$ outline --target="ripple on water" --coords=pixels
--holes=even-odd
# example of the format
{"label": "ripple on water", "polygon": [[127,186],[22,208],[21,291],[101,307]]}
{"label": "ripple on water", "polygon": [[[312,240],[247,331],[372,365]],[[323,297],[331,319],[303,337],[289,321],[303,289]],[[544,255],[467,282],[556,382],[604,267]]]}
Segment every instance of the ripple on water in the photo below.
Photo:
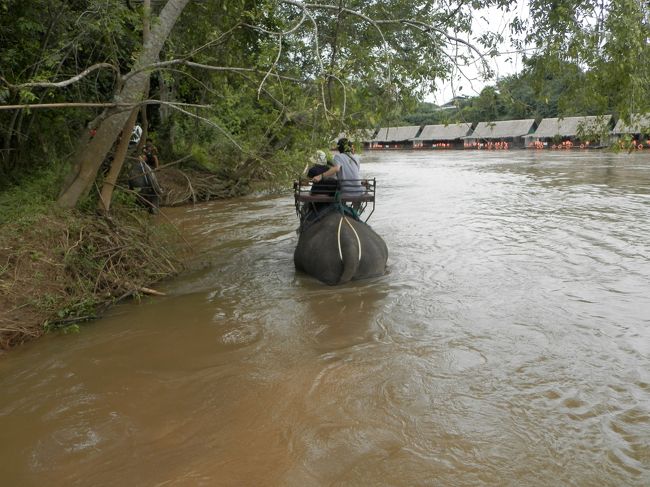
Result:
{"label": "ripple on water", "polygon": [[609,416],[604,424],[606,433],[614,447],[610,453],[610,458],[615,464],[631,473],[642,474],[650,463],[650,412],[646,409],[642,409],[639,405]]}
{"label": "ripple on water", "polygon": [[478,350],[468,347],[463,348],[452,348],[447,351],[451,368],[458,371],[468,371],[466,370],[479,367],[487,363],[487,357]]}
{"label": "ripple on water", "polygon": [[261,331],[250,325],[244,325],[242,326],[238,326],[225,332],[221,335],[221,342],[226,345],[237,347],[245,346],[253,344],[261,339]]}
{"label": "ripple on water", "polygon": [[55,470],[59,463],[67,463],[75,458],[85,461],[102,458],[109,451],[125,447],[129,442],[128,438],[133,431],[133,422],[128,418],[114,411],[104,414],[100,417],[95,416],[94,409],[87,411],[76,411],[77,416],[72,418],[65,418],[59,422],[45,421],[47,427],[55,427],[46,435],[41,437],[32,448],[30,455],[30,469],[44,471]]}

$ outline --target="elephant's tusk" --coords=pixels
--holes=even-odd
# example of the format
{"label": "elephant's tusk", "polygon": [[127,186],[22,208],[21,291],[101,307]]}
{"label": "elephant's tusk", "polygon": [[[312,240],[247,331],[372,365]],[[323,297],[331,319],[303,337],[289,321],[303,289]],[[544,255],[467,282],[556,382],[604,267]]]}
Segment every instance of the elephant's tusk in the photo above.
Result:
{"label": "elephant's tusk", "polygon": [[356,230],[346,217],[341,216],[338,227],[337,234],[337,239],[339,255],[342,262],[343,260],[342,250],[341,243],[341,228],[343,220],[345,221],[354,233],[358,243],[358,259],[360,262],[362,254],[361,243],[360,239]]}
{"label": "elephant's tusk", "polygon": [[339,251],[340,260],[343,261],[342,251],[341,244],[341,228],[342,222],[344,218],[345,217],[341,216],[338,227],[337,234],[338,251]]}
{"label": "elephant's tusk", "polygon": [[355,235],[358,243],[358,257],[359,263],[361,260],[362,251],[361,246],[361,242],[359,237],[355,229],[346,217],[345,221],[348,225],[351,228]]}

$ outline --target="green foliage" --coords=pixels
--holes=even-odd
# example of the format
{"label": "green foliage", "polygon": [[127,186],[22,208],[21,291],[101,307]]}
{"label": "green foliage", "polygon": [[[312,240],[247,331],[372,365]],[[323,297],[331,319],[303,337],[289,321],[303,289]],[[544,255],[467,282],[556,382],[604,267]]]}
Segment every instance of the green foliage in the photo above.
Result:
{"label": "green foliage", "polygon": [[60,186],[61,166],[54,166],[37,173],[33,173],[22,179],[20,184],[11,186],[0,192],[0,224],[11,222],[15,222],[29,226],[37,216],[46,212],[53,204]]}
{"label": "green foliage", "polygon": [[55,331],[59,331],[65,334],[76,334],[80,333],[81,329],[79,325],[75,323],[71,324],[52,323],[48,321],[43,324],[45,333],[51,333]]}
{"label": "green foliage", "polygon": [[[0,16],[0,101],[10,104],[25,103],[48,103],[108,101],[112,98],[115,85],[115,74],[109,70],[100,70],[76,83],[61,89],[26,88],[18,89],[11,87],[23,83],[39,81],[62,81],[98,62],[110,62],[124,70],[130,66],[132,53],[136,48],[140,23],[138,15],[127,8],[126,3],[120,0],[92,0],[85,2],[62,0],[4,0],[1,5],[7,13]],[[0,111],[0,174],[2,182],[19,182],[25,173],[39,171],[65,159],[72,153],[85,130],[86,123],[97,115],[98,110],[58,109],[60,110]]]}
{"label": "green foliage", "polygon": [[534,44],[539,50],[529,64],[531,75],[536,78],[538,86],[544,84],[546,76],[564,77],[565,90],[559,101],[560,111],[566,112],[581,106],[583,114],[616,112],[624,116],[630,114],[650,111],[650,44],[648,40],[650,29],[650,6],[647,1],[629,0],[612,0],[605,2],[574,0],[564,0],[551,4],[541,0],[532,0],[530,6],[532,29],[528,36],[528,42]]}
{"label": "green foliage", "polygon": [[136,195],[131,192],[128,192],[119,190],[114,192],[113,196],[112,205],[119,208],[138,208],[137,200]]}
{"label": "green foliage", "polygon": [[498,81],[493,88],[487,88],[478,96],[460,103],[457,110],[439,111],[427,118],[407,116],[404,121],[425,120],[429,123],[444,123],[448,121],[477,121],[607,114],[614,114],[625,118],[632,114],[650,112],[650,44],[648,40],[650,33],[650,5],[647,1],[629,0],[612,0],[605,2],[578,0],[559,0],[550,3],[544,0],[530,0],[530,19],[515,19],[511,26],[514,34],[525,34],[525,41],[522,45],[536,47],[535,55],[525,59],[522,73]]}

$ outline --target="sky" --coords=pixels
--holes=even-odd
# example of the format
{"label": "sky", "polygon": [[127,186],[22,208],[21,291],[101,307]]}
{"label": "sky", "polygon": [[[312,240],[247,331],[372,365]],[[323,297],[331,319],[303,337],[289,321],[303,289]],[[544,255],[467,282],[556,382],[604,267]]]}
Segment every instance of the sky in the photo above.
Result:
{"label": "sky", "polygon": [[514,52],[514,48],[509,41],[509,24],[516,14],[525,18],[528,13],[526,2],[520,0],[512,12],[505,13],[495,8],[479,10],[475,16],[473,23],[473,37],[479,36],[486,32],[496,31],[502,34],[505,41],[498,51],[509,52],[488,61],[497,78],[485,81],[480,78],[478,66],[471,66],[463,69],[465,76],[455,75],[452,80],[439,81],[436,86],[436,91],[425,97],[425,101],[433,102],[440,105],[449,101],[456,95],[462,95],[473,96],[478,95],[485,86],[493,85],[498,78],[517,73],[522,69],[522,58],[520,54]]}

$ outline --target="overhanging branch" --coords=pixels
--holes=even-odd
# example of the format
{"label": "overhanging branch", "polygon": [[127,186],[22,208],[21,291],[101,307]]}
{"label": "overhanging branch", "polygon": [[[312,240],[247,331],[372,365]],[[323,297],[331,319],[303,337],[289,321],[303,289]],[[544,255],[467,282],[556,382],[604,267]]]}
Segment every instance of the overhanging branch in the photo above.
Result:
{"label": "overhanging branch", "polygon": [[[145,66],[139,70],[133,71],[124,76],[124,82],[140,72],[147,70],[151,71],[164,69],[170,66],[185,66],[212,71],[231,72],[246,72],[262,74],[265,72],[252,68],[246,68],[222,66],[215,66],[203,64],[185,60],[186,59],[175,59],[173,60],[163,61]],[[276,78],[301,83],[305,80],[281,75],[276,73],[271,73],[271,76]]]}
{"label": "overhanging branch", "polygon": [[67,80],[59,82],[33,82],[14,85],[9,83],[2,77],[3,81],[12,89],[17,90],[27,88],[43,87],[44,88],[60,88],[68,86],[79,81],[91,73],[99,69],[106,68],[112,69],[116,73],[119,79],[120,73],[117,67],[109,63],[98,63],[88,68],[77,75]]}
{"label": "overhanging branch", "polygon": [[165,102],[158,100],[145,100],[135,103],[121,103],[109,102],[105,103],[87,102],[71,102],[35,104],[0,105],[0,110],[35,109],[49,109],[72,108],[120,108],[129,110],[144,105],[173,105],[181,107],[208,108],[212,107],[209,105],[205,105],[171,102]]}

